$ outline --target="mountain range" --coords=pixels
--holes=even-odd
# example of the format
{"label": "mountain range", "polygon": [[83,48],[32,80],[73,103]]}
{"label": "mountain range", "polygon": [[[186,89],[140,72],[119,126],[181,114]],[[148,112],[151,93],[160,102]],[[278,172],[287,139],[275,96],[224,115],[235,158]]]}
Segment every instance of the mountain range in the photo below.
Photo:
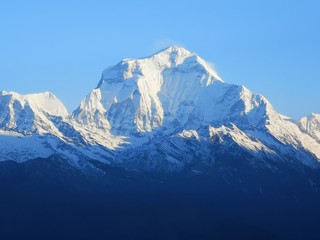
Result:
{"label": "mountain range", "polygon": [[196,54],[180,47],[172,46],[148,57],[136,59],[125,59],[103,71],[102,76],[96,87],[82,100],[77,109],[69,113],[61,101],[50,92],[24,95],[12,92],[0,91],[0,239],[188,239],[319,239],[318,221],[320,213],[320,115],[312,114],[299,120],[294,120],[277,112],[265,97],[252,92],[245,87],[224,82],[210,65]]}
{"label": "mountain range", "polygon": [[103,71],[101,79],[98,84],[81,102],[76,110],[69,114],[62,102],[50,92],[35,94],[23,95],[13,92],[0,91],[0,161],[11,160],[20,163],[39,158],[45,159],[54,156],[58,157],[82,172],[104,173],[101,165],[113,166],[132,171],[161,172],[174,172],[189,171],[195,173],[202,173],[214,168],[221,159],[230,158],[258,168],[276,168],[274,163],[288,164],[292,166],[304,166],[317,170],[320,166],[320,115],[314,114],[296,121],[277,112],[264,96],[253,93],[243,86],[226,83],[208,63],[196,54],[180,47],[172,46],[148,57],[136,59],[125,59]]}

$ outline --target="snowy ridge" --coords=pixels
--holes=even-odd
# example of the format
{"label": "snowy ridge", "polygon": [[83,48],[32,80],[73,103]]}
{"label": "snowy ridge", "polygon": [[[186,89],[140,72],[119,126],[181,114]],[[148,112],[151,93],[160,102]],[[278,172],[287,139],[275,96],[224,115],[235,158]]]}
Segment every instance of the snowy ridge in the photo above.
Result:
{"label": "snowy ridge", "polygon": [[[202,88],[212,84],[216,81],[222,81],[220,77],[200,58],[195,54],[181,48],[175,47],[171,47],[149,58],[135,59],[127,59],[122,61],[116,65],[105,70],[100,81],[97,88],[92,91],[82,102],[80,106],[73,114],[73,119],[80,123],[86,122],[92,125],[102,126],[108,130],[111,124],[115,132],[123,134],[138,132],[149,132],[158,127],[164,125],[165,115],[172,115],[181,104],[186,104],[188,98],[198,95]],[[96,115],[102,116],[106,115],[104,123],[95,120]]]}
{"label": "snowy ridge", "polygon": [[[85,128],[80,131],[76,131],[77,127],[69,124],[67,110],[61,101],[51,93],[47,92],[43,93],[23,95],[13,92],[8,92],[2,91],[0,94],[0,160],[13,160],[21,162],[37,158],[47,158],[52,155],[56,154],[65,159],[69,160],[74,165],[79,165],[79,161],[84,158],[92,158],[104,161],[109,157],[108,151],[98,147],[96,141],[90,149],[87,149],[86,145],[90,146],[90,138],[85,138]],[[111,148],[108,144],[104,143],[105,146]],[[89,164],[82,164],[86,166]]]}
{"label": "snowy ridge", "polygon": [[48,92],[37,94],[22,95],[12,92],[8,92],[2,91],[0,94],[0,127],[7,130],[14,130],[25,134],[29,134],[33,132],[38,132],[40,135],[48,132],[55,135],[60,135],[59,132],[50,119],[51,118],[65,118],[68,116],[68,112],[60,100],[58,99],[52,94]]}
{"label": "snowy ridge", "polygon": [[210,166],[220,157],[227,155],[232,158],[246,159],[255,164],[268,166],[271,161],[287,162],[291,164],[301,164],[316,168],[320,166],[320,115],[314,114],[297,122],[276,112],[269,101],[265,97],[253,93],[244,86],[225,83],[213,69],[198,55],[183,48],[172,46],[149,57],[134,59],[125,59],[103,71],[100,83],[81,102],[80,106],[69,116],[63,104],[51,93],[24,95],[4,92],[0,92],[0,142],[4,143],[8,141],[8,145],[0,147],[0,161],[9,157],[19,162],[38,157],[47,157],[53,154],[61,155],[80,168],[95,168],[90,163],[91,159],[133,170],[160,171],[180,171],[189,166],[205,165]]}
{"label": "snowy ridge", "polygon": [[310,116],[300,119],[298,123],[299,128],[304,132],[308,134],[312,137],[319,143],[320,143],[320,115],[312,113]]}

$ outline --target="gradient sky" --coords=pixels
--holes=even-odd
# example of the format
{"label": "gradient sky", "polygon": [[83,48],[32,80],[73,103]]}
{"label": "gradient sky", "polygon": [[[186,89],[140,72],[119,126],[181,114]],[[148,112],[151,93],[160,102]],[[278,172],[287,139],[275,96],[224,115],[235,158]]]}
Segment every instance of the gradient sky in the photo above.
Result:
{"label": "gradient sky", "polygon": [[312,112],[320,113],[320,78],[318,73],[320,68],[320,1],[276,0],[262,1],[258,0],[182,1],[104,1],[93,0],[87,1],[47,1],[18,1],[0,1],[0,90],[15,91],[23,94],[46,91],[52,92],[62,100],[71,112],[79,105],[81,99],[97,85],[103,69],[125,58],[133,58],[146,56],[170,45],[176,44],[195,52],[206,60],[212,62],[220,75],[226,82],[244,85],[251,90],[264,95],[280,113],[296,118],[308,115]]}

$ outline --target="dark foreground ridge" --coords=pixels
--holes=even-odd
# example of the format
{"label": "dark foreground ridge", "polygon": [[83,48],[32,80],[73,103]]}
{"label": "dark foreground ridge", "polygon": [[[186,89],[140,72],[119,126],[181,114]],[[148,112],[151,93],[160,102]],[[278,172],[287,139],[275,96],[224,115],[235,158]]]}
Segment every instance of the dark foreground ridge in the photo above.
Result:
{"label": "dark foreground ridge", "polygon": [[318,222],[320,214],[319,202],[320,198],[318,187],[320,182],[319,171],[300,166],[292,167],[277,165],[277,171],[265,169],[260,170],[249,165],[244,165],[244,161],[223,160],[224,168],[218,163],[211,170],[204,174],[190,173],[169,174],[130,172],[100,164],[99,168],[104,170],[105,175],[85,175],[65,161],[55,157],[48,159],[37,159],[20,164],[10,161],[0,162],[0,188],[1,192],[0,205],[0,239],[318,239]]}

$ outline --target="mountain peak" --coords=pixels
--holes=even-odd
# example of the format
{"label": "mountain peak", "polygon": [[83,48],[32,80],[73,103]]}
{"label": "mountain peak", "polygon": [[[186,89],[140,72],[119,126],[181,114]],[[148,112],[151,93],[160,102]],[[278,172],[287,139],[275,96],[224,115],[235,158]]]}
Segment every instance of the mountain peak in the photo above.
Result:
{"label": "mountain peak", "polygon": [[164,55],[168,54],[171,55],[173,53],[180,56],[197,56],[196,54],[182,47],[176,45],[172,45],[172,46],[165,48],[159,51],[153,55]]}
{"label": "mountain peak", "polygon": [[[175,112],[189,103],[196,103],[201,95],[207,94],[205,89],[216,82],[224,82],[208,63],[207,63],[196,54],[178,46],[172,46],[150,56],[136,59],[125,59],[103,71],[101,79],[95,90],[94,90],[85,98],[73,115],[78,123],[88,122],[92,125],[102,125],[95,120],[98,113],[105,117],[111,123],[104,124],[105,128],[121,129],[121,132],[148,132],[166,123],[164,121],[165,116],[170,116],[167,121],[170,121],[177,117]],[[89,117],[88,112],[92,113]]]}
{"label": "mountain peak", "polygon": [[29,94],[25,94],[25,95],[14,92],[1,91],[0,93],[0,97],[7,98],[11,99],[12,100],[7,100],[2,102],[0,105],[1,106],[12,104],[15,102],[19,102],[20,105],[24,108],[26,105],[31,107],[32,108],[36,111],[41,111],[53,116],[67,117],[69,115],[67,110],[63,104],[55,95],[50,92],[37,93]]}
{"label": "mountain peak", "polygon": [[184,51],[191,52],[185,48],[178,45],[172,45],[168,47],[163,49],[162,51],[167,51],[165,50],[174,51]]}
{"label": "mountain peak", "polygon": [[173,45],[158,52],[150,57],[148,58],[155,59],[156,59],[161,62],[164,62],[169,60],[170,64],[169,65],[170,68],[175,68],[180,66],[181,65],[186,64],[188,69],[192,68],[196,68],[199,72],[200,68],[209,74],[215,78],[213,79],[223,82],[223,81],[219,76],[210,63],[207,62],[196,54],[195,52],[192,52],[182,47],[175,45]]}
{"label": "mountain peak", "polygon": [[[213,69],[210,64],[193,52],[181,47],[173,45],[149,57],[133,59],[125,59],[104,71],[98,87],[92,90],[70,117],[62,103],[50,92],[22,95],[12,92],[0,91],[0,160],[9,157],[18,160],[46,157],[54,153],[71,160],[80,170],[91,163],[90,158],[129,169],[153,170],[162,169],[170,171],[187,169],[199,166],[207,166],[227,160],[238,159],[257,161],[259,168],[262,161],[270,169],[269,160],[287,161],[294,164],[301,163],[311,167],[320,167],[320,119],[320,115],[313,114],[296,123],[292,120],[276,112],[265,97],[253,93],[243,86],[224,83]],[[13,142],[12,146],[7,146],[8,139]]]}
{"label": "mountain peak", "polygon": [[169,69],[174,69],[174,71],[178,71],[185,74],[189,73],[201,75],[205,75],[212,80],[208,81],[209,86],[212,82],[216,80],[223,82],[217,73],[210,64],[197,55],[197,54],[179,46],[173,45],[158,52],[150,56],[134,59],[130,58],[124,59],[117,64],[108,68],[103,71],[102,77],[97,87],[98,89],[106,82],[110,81],[114,82],[118,82],[124,80],[135,78],[138,76],[147,76],[151,72],[155,73],[159,73]]}

